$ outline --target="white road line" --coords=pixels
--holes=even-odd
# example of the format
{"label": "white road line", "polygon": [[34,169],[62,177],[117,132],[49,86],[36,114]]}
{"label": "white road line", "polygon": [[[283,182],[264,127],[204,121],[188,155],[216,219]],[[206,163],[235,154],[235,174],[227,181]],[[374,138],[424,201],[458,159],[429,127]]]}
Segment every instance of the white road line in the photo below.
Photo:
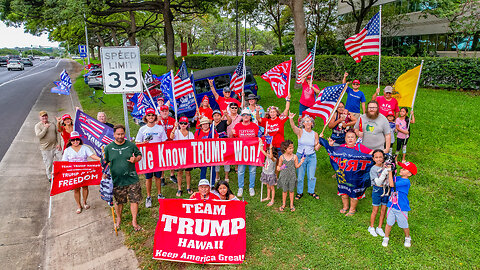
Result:
{"label": "white road line", "polygon": [[59,60],[55,66],[38,72],[32,74],[21,76],[23,74],[20,74],[12,79],[8,81],[1,84],[0,83],[0,87],[1,87],[9,83],[22,79],[45,72],[52,69],[57,68],[59,64],[62,60]]}

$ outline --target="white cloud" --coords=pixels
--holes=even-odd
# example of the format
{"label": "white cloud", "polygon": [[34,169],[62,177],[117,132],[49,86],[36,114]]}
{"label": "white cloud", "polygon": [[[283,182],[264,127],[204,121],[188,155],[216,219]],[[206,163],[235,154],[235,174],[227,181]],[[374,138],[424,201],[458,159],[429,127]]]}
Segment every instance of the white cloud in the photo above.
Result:
{"label": "white cloud", "polygon": [[2,22],[0,22],[0,39],[0,48],[28,47],[32,45],[35,47],[41,46],[50,47],[58,47],[60,43],[56,42],[50,42],[46,33],[38,37],[24,32],[23,26],[19,28],[12,27],[8,27]]}

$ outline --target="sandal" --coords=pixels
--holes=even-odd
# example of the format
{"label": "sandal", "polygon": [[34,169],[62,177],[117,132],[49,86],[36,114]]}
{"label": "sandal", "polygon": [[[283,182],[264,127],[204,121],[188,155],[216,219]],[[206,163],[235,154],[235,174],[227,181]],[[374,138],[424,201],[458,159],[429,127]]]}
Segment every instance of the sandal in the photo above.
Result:
{"label": "sandal", "polygon": [[296,208],[295,207],[291,207],[290,210],[291,212],[295,212]]}
{"label": "sandal", "polygon": [[303,197],[303,193],[301,194],[296,193],[298,194],[295,196],[296,201],[297,200],[298,200],[302,198]]}
{"label": "sandal", "polygon": [[84,206],[85,211],[86,210],[91,208],[90,207],[89,205],[85,203]]}
{"label": "sandal", "polygon": [[341,208],[340,213],[343,214],[347,213],[348,209],[342,209]]}
{"label": "sandal", "polygon": [[115,226],[117,231],[120,230],[120,224],[115,224]]}
{"label": "sandal", "polygon": [[352,216],[357,212],[355,211],[351,212],[350,210],[345,216]]}
{"label": "sandal", "polygon": [[285,206],[281,206],[279,209],[280,212],[284,212],[285,208]]}
{"label": "sandal", "polygon": [[81,207],[77,209],[76,212],[78,214],[80,214],[82,212],[82,208]]}
{"label": "sandal", "polygon": [[177,197],[181,197],[182,195],[182,190],[178,190],[176,194]]}
{"label": "sandal", "polygon": [[192,190],[188,188],[187,191],[187,192],[189,195],[193,194],[193,191]]}
{"label": "sandal", "polygon": [[313,197],[313,198],[318,200],[319,198],[319,196],[315,193],[309,193],[309,195]]}
{"label": "sandal", "polygon": [[137,232],[141,231],[144,229],[140,226],[138,225],[135,227],[134,225],[134,231]]}
{"label": "sandal", "polygon": [[266,205],[269,207],[273,205],[274,203],[275,202],[271,201]]}

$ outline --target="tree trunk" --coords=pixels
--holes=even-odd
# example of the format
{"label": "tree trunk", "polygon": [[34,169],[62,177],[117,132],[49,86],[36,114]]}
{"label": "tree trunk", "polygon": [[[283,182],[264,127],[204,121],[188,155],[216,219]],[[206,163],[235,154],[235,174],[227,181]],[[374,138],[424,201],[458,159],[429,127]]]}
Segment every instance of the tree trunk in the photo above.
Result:
{"label": "tree trunk", "polygon": [[[295,31],[293,43],[294,43],[295,55],[295,59],[297,66],[307,55],[306,32],[305,19],[305,15],[303,7],[303,0],[289,0],[289,6],[292,12],[294,23],[294,31]],[[300,86],[296,83],[295,87],[297,88]],[[294,69],[298,72],[296,68]]]}
{"label": "tree trunk", "polygon": [[130,30],[130,34],[129,32],[128,37],[129,41],[131,47],[132,46],[138,45],[136,43],[136,32],[137,30],[135,16],[135,12],[133,11],[131,11],[129,12],[130,16],[130,23],[131,25]]}
{"label": "tree trunk", "polygon": [[170,9],[170,0],[165,0],[164,3],[163,17],[164,19],[164,40],[166,48],[166,54],[167,70],[174,69],[175,67],[174,34],[172,23],[173,17],[173,15]]}
{"label": "tree trunk", "polygon": [[111,36],[113,40],[115,46],[119,46],[119,42],[116,34],[116,30],[113,28],[109,29],[111,30]]}

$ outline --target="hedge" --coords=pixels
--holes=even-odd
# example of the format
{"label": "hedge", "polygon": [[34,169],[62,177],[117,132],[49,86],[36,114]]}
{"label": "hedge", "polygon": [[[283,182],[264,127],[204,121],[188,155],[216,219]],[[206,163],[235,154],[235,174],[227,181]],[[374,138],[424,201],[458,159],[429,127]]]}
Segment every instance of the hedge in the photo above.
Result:
{"label": "hedge", "polygon": [[[424,63],[421,79],[420,86],[435,88],[451,89],[476,90],[480,90],[480,59],[472,58],[404,57],[393,57],[383,56],[381,60],[381,84],[386,85],[393,84],[398,77],[409,69],[419,65],[423,59]],[[354,78],[359,79],[362,83],[377,84],[378,62],[378,56],[368,56],[363,59],[361,63],[356,64],[350,56],[340,55],[319,55],[315,57],[315,66],[314,79],[322,81],[341,81],[343,77],[344,72],[348,71],[350,80]],[[237,65],[241,57],[229,56],[193,55],[184,57],[189,68],[198,69],[203,69],[222,66]],[[267,71],[276,65],[291,58],[292,56],[295,64],[295,59],[293,55],[269,55],[265,56],[249,56],[246,60],[246,65],[251,67],[254,75],[260,75]],[[153,55],[142,55],[142,62],[153,64],[166,65],[165,57]],[[181,58],[177,58],[175,62],[180,63]]]}

